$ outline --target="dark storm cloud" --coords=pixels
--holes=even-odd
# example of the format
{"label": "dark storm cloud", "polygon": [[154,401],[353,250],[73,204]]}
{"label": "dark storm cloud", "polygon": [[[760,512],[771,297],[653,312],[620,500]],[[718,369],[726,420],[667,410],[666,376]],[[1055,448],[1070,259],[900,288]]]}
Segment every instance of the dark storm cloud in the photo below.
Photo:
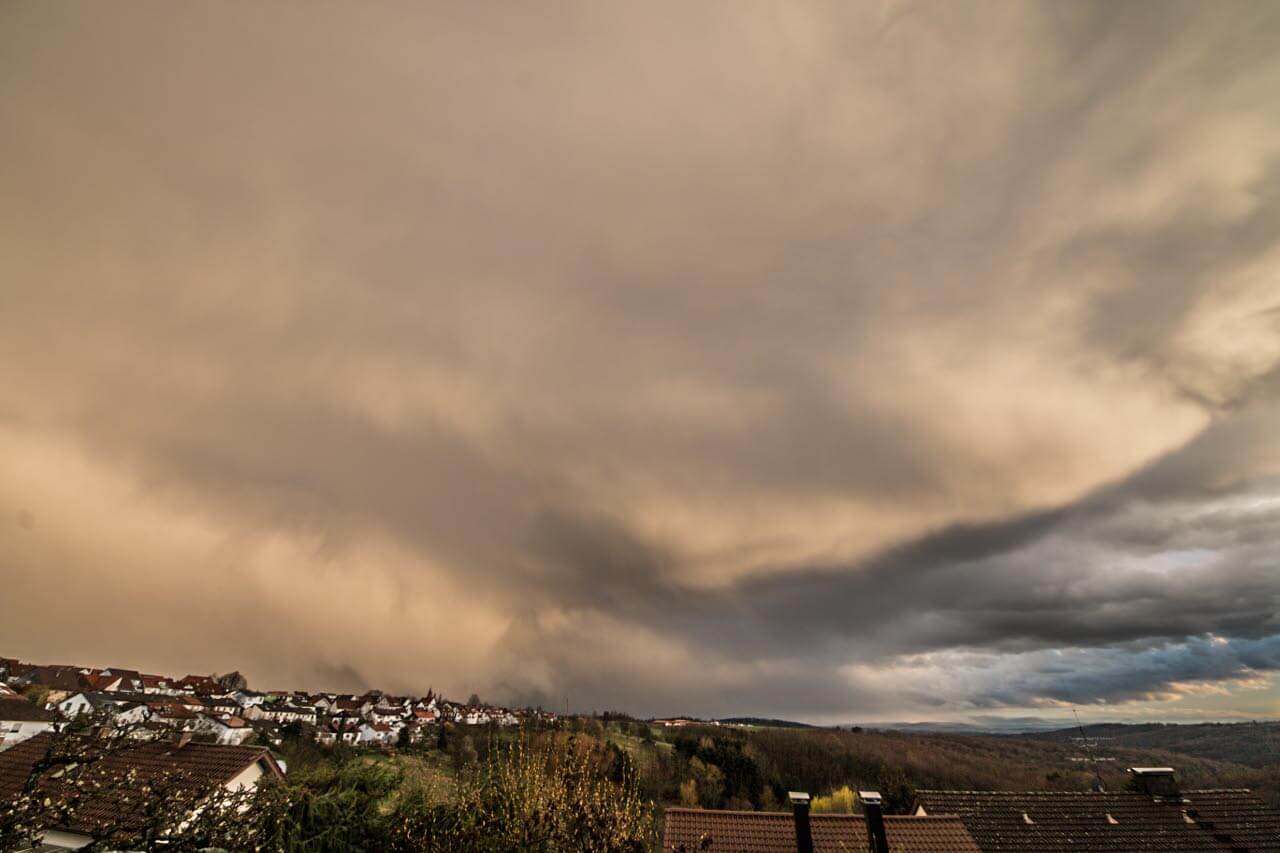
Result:
{"label": "dark storm cloud", "polygon": [[[966,685],[963,700],[976,706],[1027,705],[1044,698],[1081,703],[1151,698],[1190,682],[1241,679],[1280,669],[1280,586],[1276,579],[1276,543],[1280,538],[1280,477],[1217,487],[1205,501],[1206,480],[1222,471],[1201,469],[1193,479],[1187,462],[1215,437],[1202,436],[1178,453],[1069,507],[989,525],[959,526],[892,549],[859,565],[780,571],[740,582],[730,590],[706,594],[650,590],[655,600],[633,594],[630,615],[641,614],[654,634],[688,640],[714,657],[743,664],[772,659],[788,679],[827,676],[849,659],[892,666],[900,659],[940,652],[983,660],[982,671]],[[789,695],[793,710],[825,715],[841,709],[857,691],[827,687]],[[1182,472],[1162,494],[1154,494],[1149,483],[1171,469]],[[927,705],[928,685],[912,699]]]}
{"label": "dark storm cloud", "polygon": [[[109,657],[147,668],[239,670],[271,683],[486,692],[645,711],[873,714],[1196,694],[1203,682],[1252,683],[1273,668],[1280,327],[1277,310],[1280,17],[1274,4],[798,4],[567,4],[554,10],[417,4],[201,6],[9,3],[0,18],[0,369],[0,518],[39,518],[38,525],[0,524],[0,578],[27,604],[0,628],[9,653],[74,660],[98,653],[102,612],[147,611],[147,625],[180,627],[163,649],[142,628],[110,631]],[[85,633],[38,631],[51,610]]]}

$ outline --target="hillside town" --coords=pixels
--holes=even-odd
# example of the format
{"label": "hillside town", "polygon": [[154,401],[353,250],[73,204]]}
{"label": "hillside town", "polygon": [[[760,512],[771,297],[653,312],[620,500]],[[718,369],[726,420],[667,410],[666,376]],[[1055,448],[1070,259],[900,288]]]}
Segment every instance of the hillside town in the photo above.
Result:
{"label": "hillside town", "polygon": [[[780,727],[682,717],[639,720],[620,713],[562,718],[538,709],[503,709],[480,701],[452,702],[430,690],[423,696],[396,696],[373,690],[360,694],[252,689],[240,672],[170,677],[126,669],[37,664],[0,657],[0,850],[50,853],[107,844],[106,849],[285,849],[273,835],[284,822],[294,840],[357,832],[368,850],[469,850],[502,836],[495,849],[520,849],[522,827],[502,813],[479,814],[494,804],[535,796],[573,849],[676,853],[723,849],[773,853],[861,850],[876,853],[1120,853],[1150,849],[1280,853],[1280,810],[1248,788],[1198,785],[1204,771],[1192,765],[1187,785],[1172,766],[1136,765],[1123,770],[1100,764],[1059,790],[992,790],[968,786],[1062,779],[1038,766],[1029,778],[1002,749],[997,775],[984,781],[977,758],[984,742],[922,741],[918,735]],[[961,770],[922,773],[933,785],[913,785],[873,753],[834,755],[854,743],[872,751],[878,741],[894,756],[951,748],[939,766],[965,764]],[[866,780],[813,798],[793,783],[824,778]],[[450,734],[465,726],[488,726],[488,757],[478,756],[469,737]],[[426,797],[421,780],[432,777],[457,799],[445,805]],[[1046,743],[1039,749],[1069,767],[1074,747]],[[331,825],[308,816],[322,800]],[[540,799],[550,789],[566,798],[552,806]],[[370,820],[357,830],[346,823],[359,814]],[[483,761],[502,772],[472,773]],[[933,787],[957,779],[967,787]],[[345,842],[316,850],[351,849]]]}
{"label": "hillside town", "polygon": [[183,734],[196,741],[226,745],[279,745],[286,730],[309,737],[320,745],[380,748],[417,744],[444,723],[469,726],[518,726],[527,722],[554,723],[557,715],[537,709],[509,709],[480,702],[477,696],[466,703],[450,701],[430,690],[423,696],[397,696],[373,690],[360,694],[287,690],[255,691],[240,673],[170,677],[119,667],[98,668],[68,665],[44,665],[0,657],[0,750],[80,718],[104,719],[139,740],[160,740]]}

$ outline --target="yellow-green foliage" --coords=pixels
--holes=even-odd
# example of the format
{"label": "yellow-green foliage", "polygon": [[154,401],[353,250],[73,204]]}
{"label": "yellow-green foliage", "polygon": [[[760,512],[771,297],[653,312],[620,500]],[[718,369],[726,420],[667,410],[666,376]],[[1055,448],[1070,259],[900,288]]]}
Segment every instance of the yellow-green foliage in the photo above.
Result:
{"label": "yellow-green foliage", "polygon": [[535,747],[522,740],[496,754],[488,763],[460,782],[450,816],[442,821],[438,814],[428,818],[416,840],[441,849],[548,851],[590,850],[605,853],[639,853],[648,849],[653,839],[649,803],[640,798],[632,771],[624,771],[622,780],[612,781],[601,774],[601,756],[596,741],[571,737],[563,740],[550,739]]}
{"label": "yellow-green foliage", "polygon": [[853,814],[856,798],[855,793],[846,785],[825,796],[820,796],[813,799],[811,803],[811,811],[815,813],[830,813]]}

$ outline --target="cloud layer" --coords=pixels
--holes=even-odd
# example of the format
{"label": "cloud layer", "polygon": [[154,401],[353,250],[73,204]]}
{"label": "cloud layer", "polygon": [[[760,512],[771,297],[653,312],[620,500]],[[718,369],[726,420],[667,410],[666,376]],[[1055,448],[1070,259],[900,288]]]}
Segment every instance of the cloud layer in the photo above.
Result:
{"label": "cloud layer", "polygon": [[766,713],[815,719],[950,714],[1087,702],[1158,714],[1277,714],[1280,519],[1280,16],[1273,4],[880,4],[563,6],[496,10],[472,5],[72,6],[8,3],[0,17],[0,581],[10,601],[0,634],[6,653],[162,669],[244,669],[260,684],[421,689],[650,713]]}

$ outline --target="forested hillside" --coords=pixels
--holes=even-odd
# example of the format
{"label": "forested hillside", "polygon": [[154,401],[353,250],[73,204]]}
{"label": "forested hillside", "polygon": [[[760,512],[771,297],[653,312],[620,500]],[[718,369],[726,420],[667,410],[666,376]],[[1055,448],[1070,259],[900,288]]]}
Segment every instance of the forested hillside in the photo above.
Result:
{"label": "forested hillside", "polygon": [[[787,790],[804,790],[821,797],[846,786],[879,789],[891,811],[908,811],[918,788],[1013,790],[1088,790],[1094,780],[1095,765],[1074,741],[1030,736],[985,736],[922,734],[894,732],[709,726],[651,731],[641,723],[612,722],[606,728],[603,736],[625,750],[636,764],[645,793],[658,801],[716,808],[781,809]],[[1280,765],[1262,768],[1159,749],[1114,747],[1095,766],[1108,788],[1119,789],[1128,783],[1127,767],[1138,765],[1172,765],[1183,787],[1248,787],[1280,806]]]}
{"label": "forested hillside", "polygon": [[[1116,748],[1167,750],[1203,758],[1227,761],[1256,768],[1280,765],[1280,722],[1246,722],[1240,723],[1166,724],[1102,724],[1085,726],[1085,734],[1101,753],[1105,754]],[[1080,739],[1080,729],[1067,729],[1027,736],[1047,741],[1062,743],[1074,743]]]}

